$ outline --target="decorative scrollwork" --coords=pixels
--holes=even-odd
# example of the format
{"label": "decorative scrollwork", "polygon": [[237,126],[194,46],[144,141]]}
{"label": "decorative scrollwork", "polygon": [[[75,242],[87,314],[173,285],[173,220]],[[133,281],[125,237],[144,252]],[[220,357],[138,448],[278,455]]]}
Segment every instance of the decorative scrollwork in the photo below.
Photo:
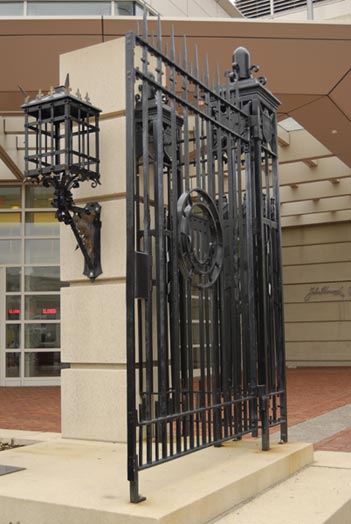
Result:
{"label": "decorative scrollwork", "polygon": [[200,288],[207,288],[213,286],[220,274],[223,263],[223,231],[216,205],[207,193],[200,189],[195,189],[185,192],[179,197],[177,206],[178,222],[178,243],[180,266],[182,272],[185,278],[190,280],[192,286]]}

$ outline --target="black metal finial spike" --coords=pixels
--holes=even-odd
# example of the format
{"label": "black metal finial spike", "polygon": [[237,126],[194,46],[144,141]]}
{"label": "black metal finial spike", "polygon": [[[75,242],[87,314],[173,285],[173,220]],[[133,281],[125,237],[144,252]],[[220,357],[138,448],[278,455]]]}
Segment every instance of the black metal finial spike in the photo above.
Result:
{"label": "black metal finial spike", "polygon": [[194,54],[194,75],[197,80],[198,78],[199,72],[199,68],[198,51],[198,47],[199,46],[195,45]]}
{"label": "black metal finial spike", "polygon": [[205,82],[206,86],[209,86],[210,79],[209,76],[209,59],[207,54],[206,53],[205,62]]}
{"label": "black metal finial spike", "polygon": [[173,62],[175,59],[175,38],[174,29],[174,25],[171,26],[170,44],[170,58]]}
{"label": "black metal finial spike", "polygon": [[238,80],[248,79],[252,76],[250,69],[250,55],[247,49],[243,47],[239,47],[234,51],[233,58],[233,62],[232,66],[233,68],[233,72],[236,73]]}
{"label": "black metal finial spike", "polygon": [[187,39],[185,34],[183,37],[183,50],[182,48],[183,54],[183,67],[187,72],[188,67],[187,56]]}
{"label": "black metal finial spike", "polygon": [[219,65],[217,62],[216,69],[216,86],[219,90],[220,84],[220,76]]}
{"label": "black metal finial spike", "polygon": [[160,15],[158,13],[157,22],[157,48],[160,52],[162,49],[162,31]]}
{"label": "black metal finial spike", "polygon": [[144,9],[143,18],[143,39],[146,40],[147,40],[148,36],[148,26],[147,15],[147,11],[148,10]]}

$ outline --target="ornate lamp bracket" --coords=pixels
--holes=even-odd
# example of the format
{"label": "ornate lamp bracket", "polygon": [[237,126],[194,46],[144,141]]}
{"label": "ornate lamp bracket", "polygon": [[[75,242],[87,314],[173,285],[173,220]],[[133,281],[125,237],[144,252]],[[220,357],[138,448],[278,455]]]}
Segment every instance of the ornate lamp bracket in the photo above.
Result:
{"label": "ornate lamp bracket", "polygon": [[[93,281],[102,273],[100,257],[101,206],[96,202],[89,202],[83,207],[76,206],[73,199],[72,189],[80,187],[81,183],[88,181],[93,188],[100,184],[99,160],[99,116],[100,110],[92,105],[87,93],[84,101],[78,89],[73,96],[69,83],[68,74],[65,85],[53,88],[46,94],[40,93],[31,101],[28,96],[23,107],[25,115],[25,174],[27,181],[54,188],[54,197],[52,205],[56,210],[56,218],[61,222],[71,227],[85,261],[83,274]],[[33,151],[31,134],[35,136],[35,153]]]}

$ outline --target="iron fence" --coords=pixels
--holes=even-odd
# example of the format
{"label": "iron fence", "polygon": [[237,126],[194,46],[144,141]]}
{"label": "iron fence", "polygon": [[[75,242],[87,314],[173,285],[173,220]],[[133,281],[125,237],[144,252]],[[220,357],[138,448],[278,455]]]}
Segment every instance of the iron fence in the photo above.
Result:
{"label": "iron fence", "polygon": [[279,103],[263,85],[265,80],[254,78],[255,66],[250,67],[248,51],[240,47],[234,54],[233,69],[222,84],[217,70],[215,84],[211,82],[208,62],[200,74],[197,49],[191,62],[188,58],[185,38],[181,56],[177,58],[173,30],[168,39],[168,50],[163,47],[160,20],[156,37],[149,38],[147,20],[144,16],[142,35],[129,33],[126,37],[127,184],[127,363],[128,385],[128,478],[131,484],[131,502],[140,502],[137,472],[204,448],[261,431],[263,449],[269,449],[269,427],[280,424],[282,441],[287,440],[284,350],[277,157],[276,109]]}

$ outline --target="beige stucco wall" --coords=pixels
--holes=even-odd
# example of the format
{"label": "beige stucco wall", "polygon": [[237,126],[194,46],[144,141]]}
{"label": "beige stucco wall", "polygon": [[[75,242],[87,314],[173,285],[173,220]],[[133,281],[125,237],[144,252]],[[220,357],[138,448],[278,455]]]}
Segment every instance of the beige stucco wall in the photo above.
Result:
{"label": "beige stucco wall", "polygon": [[288,228],[283,229],[283,247],[285,319],[287,362],[288,366],[306,366],[351,365],[351,222]]}
{"label": "beige stucco wall", "polygon": [[62,82],[69,72],[73,93],[78,87],[83,94],[88,89],[93,104],[101,108],[103,112],[100,129],[101,184],[94,190],[87,184],[74,192],[75,202],[82,205],[89,200],[99,201],[102,207],[101,255],[103,274],[92,284],[83,274],[83,257],[79,250],[75,250],[76,242],[70,228],[61,226],[61,279],[72,284],[62,291],[62,344],[61,354],[62,361],[70,363],[71,367],[62,371],[62,432],[64,437],[113,441],[126,441],[126,348],[125,277],[126,273],[125,176],[125,72],[125,38],[62,55],[60,62],[60,77]]}

